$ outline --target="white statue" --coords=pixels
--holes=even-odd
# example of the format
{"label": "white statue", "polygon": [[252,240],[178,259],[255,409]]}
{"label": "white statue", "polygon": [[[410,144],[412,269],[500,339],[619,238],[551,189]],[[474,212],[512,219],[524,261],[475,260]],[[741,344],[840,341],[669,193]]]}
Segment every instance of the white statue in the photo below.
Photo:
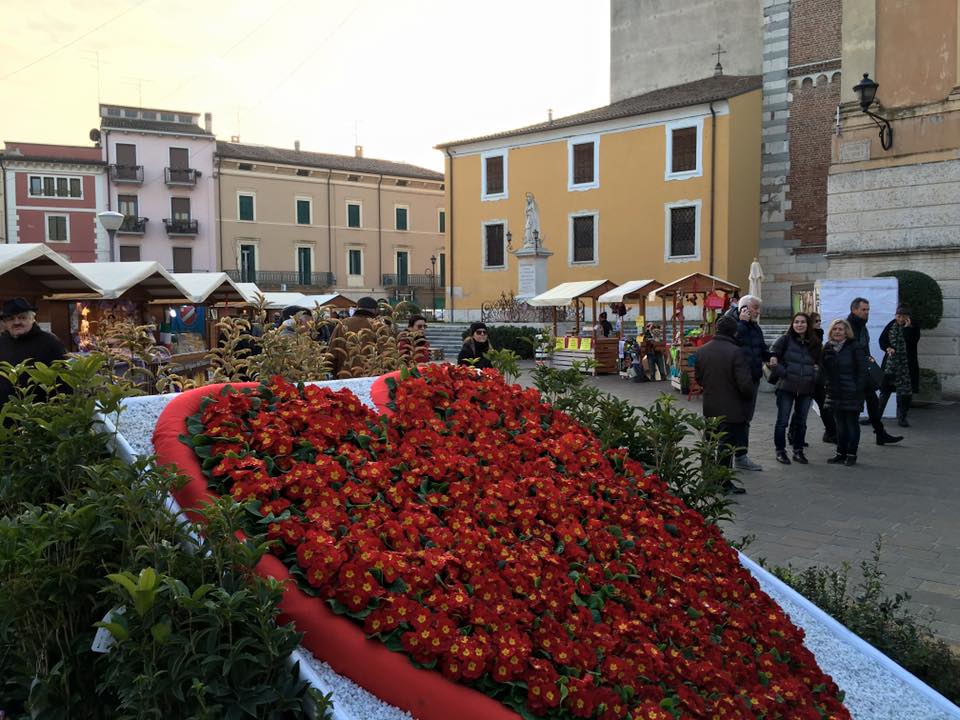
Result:
{"label": "white statue", "polygon": [[527,192],[525,196],[526,197],[525,218],[523,244],[523,248],[528,248],[533,249],[537,246],[540,233],[540,217],[538,207],[532,192]]}
{"label": "white statue", "polygon": [[749,277],[749,294],[762,299],[762,283],[764,276],[761,266],[756,256],[750,266]]}

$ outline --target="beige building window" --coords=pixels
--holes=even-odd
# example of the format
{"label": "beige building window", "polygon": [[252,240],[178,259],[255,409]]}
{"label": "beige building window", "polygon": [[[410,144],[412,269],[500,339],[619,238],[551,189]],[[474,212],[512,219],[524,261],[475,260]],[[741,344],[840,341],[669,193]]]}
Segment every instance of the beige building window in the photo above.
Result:
{"label": "beige building window", "polygon": [[358,201],[347,201],[346,205],[347,225],[348,228],[362,228],[362,203]]}
{"label": "beige building window", "polygon": [[409,206],[397,205],[395,207],[395,229],[398,231],[408,231],[410,226],[409,219]]}

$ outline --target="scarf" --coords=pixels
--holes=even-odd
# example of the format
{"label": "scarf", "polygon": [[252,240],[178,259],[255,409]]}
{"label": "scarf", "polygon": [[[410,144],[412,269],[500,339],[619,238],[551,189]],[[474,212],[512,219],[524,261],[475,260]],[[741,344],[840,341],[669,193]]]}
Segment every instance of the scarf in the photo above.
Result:
{"label": "scarf", "polygon": [[894,323],[889,332],[890,347],[894,350],[893,356],[886,356],[883,363],[885,376],[888,384],[892,385],[898,395],[912,395],[912,388],[904,329],[900,324]]}

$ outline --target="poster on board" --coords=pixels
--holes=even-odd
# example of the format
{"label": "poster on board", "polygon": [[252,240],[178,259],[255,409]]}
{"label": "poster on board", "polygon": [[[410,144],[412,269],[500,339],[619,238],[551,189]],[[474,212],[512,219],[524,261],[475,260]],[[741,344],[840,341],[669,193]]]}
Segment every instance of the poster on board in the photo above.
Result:
{"label": "poster on board", "polygon": [[[859,297],[867,299],[870,304],[870,313],[867,325],[870,337],[870,353],[878,363],[882,362],[883,354],[879,346],[879,338],[886,324],[894,318],[898,302],[898,282],[896,278],[860,278],[840,280],[821,280],[816,282],[816,293],[819,299],[819,305],[823,328],[826,333],[832,320],[839,318],[845,319],[850,313],[850,305],[853,299]],[[884,412],[884,417],[896,417],[895,395],[891,397]]]}

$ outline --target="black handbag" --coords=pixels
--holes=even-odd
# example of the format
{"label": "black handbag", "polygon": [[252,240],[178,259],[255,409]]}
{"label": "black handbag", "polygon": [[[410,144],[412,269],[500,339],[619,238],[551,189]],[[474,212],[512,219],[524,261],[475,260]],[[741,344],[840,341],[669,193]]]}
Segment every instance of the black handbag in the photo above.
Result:
{"label": "black handbag", "polygon": [[868,389],[873,390],[878,390],[884,386],[885,380],[885,374],[882,368],[877,364],[875,360],[871,358],[867,358],[867,381]]}

